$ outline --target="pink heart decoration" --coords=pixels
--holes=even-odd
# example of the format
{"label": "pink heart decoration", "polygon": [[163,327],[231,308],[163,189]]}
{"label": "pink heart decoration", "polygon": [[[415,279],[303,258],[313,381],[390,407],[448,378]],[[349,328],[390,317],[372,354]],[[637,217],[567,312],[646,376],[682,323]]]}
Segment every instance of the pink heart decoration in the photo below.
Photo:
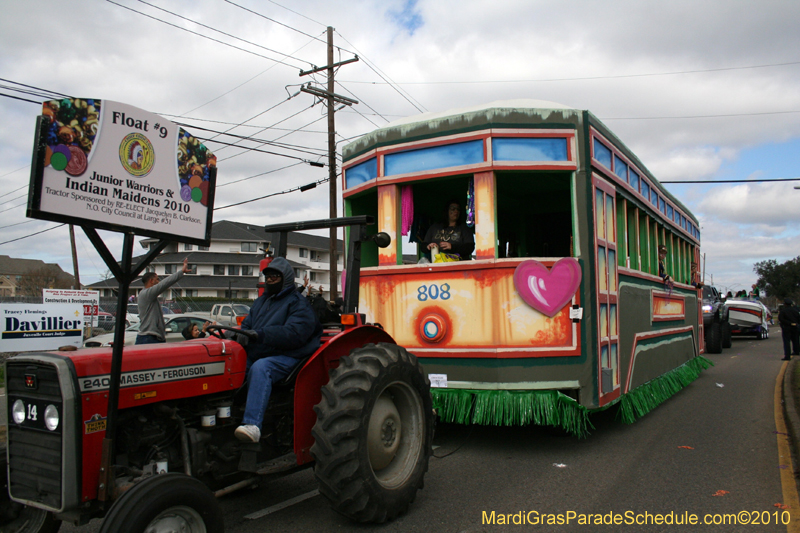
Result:
{"label": "pink heart decoration", "polygon": [[528,305],[550,317],[555,316],[573,297],[580,284],[582,277],[581,267],[577,260],[571,257],[567,257],[559,260],[549,269],[540,262],[533,260],[527,260],[519,264],[514,273],[514,285],[519,295]]}

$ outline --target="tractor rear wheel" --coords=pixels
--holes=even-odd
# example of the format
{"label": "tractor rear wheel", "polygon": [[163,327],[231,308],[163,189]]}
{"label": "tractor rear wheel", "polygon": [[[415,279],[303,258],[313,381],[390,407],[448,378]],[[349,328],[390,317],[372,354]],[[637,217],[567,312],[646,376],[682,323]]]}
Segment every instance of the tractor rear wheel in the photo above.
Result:
{"label": "tractor rear wheel", "polygon": [[136,484],[126,492],[113,504],[100,529],[100,533],[122,533],[167,532],[178,531],[188,533],[222,533],[224,529],[223,517],[217,501],[213,494],[201,481],[183,474],[167,473],[152,476]]}
{"label": "tractor rear wheel", "polygon": [[706,332],[706,349],[709,353],[718,354],[722,352],[722,337],[721,326],[719,322],[712,322]]}
{"label": "tractor rear wheel", "polygon": [[315,459],[315,474],[320,490],[337,512],[359,522],[382,522],[393,519],[405,511],[423,485],[423,480],[432,451],[433,415],[429,381],[424,375],[416,357],[403,348],[391,343],[366,345],[341,358],[339,367],[330,372],[330,380],[321,390],[323,399],[315,408],[317,421],[312,431],[315,441],[310,451]]}

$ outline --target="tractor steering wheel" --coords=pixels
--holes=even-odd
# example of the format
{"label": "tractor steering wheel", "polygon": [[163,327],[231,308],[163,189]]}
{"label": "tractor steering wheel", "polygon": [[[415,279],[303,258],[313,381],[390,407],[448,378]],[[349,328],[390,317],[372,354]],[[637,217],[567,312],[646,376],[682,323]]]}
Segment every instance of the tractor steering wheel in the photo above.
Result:
{"label": "tractor steering wheel", "polygon": [[253,341],[258,341],[258,335],[250,334],[240,329],[235,328],[227,326],[219,325],[210,325],[206,327],[206,330],[209,334],[221,339],[225,338],[221,333],[222,330],[228,330],[245,336],[249,339]]}

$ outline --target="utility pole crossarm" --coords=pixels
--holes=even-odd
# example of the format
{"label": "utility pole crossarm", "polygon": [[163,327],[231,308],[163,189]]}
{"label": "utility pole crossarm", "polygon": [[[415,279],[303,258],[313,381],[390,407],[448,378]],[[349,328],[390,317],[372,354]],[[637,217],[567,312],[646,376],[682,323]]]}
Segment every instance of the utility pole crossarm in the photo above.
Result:
{"label": "utility pole crossarm", "polygon": [[314,69],[307,71],[300,71],[299,76],[303,76],[326,70],[330,68],[335,68],[351,63],[359,61],[357,54],[354,58],[336,63],[332,65],[321,67],[315,67]]}

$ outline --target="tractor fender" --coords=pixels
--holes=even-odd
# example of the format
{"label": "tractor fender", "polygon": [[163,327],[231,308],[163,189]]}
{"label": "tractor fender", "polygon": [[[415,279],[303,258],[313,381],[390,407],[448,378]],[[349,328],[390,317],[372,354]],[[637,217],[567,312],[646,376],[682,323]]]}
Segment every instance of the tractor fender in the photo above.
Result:
{"label": "tractor fender", "polygon": [[309,451],[314,442],[311,430],[316,422],[316,414],[312,408],[321,401],[321,389],[329,380],[329,371],[337,367],[342,356],[349,355],[351,351],[370,343],[396,343],[391,336],[382,329],[375,326],[365,325],[345,330],[326,343],[316,352],[311,357],[299,372],[295,383],[294,398],[294,450],[299,465],[314,461]]}

